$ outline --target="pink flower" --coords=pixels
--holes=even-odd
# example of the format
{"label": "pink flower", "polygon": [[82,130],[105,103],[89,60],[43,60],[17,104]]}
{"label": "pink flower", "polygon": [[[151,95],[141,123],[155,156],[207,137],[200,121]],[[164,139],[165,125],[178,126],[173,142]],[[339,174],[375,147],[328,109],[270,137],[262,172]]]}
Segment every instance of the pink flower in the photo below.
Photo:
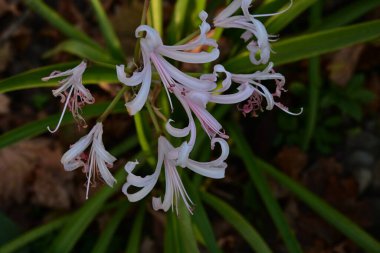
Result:
{"label": "pink flower", "polygon": [[[95,182],[96,177],[99,173],[107,185],[112,187],[116,181],[116,180],[109,171],[108,169],[112,167],[114,162],[116,158],[106,151],[102,141],[103,127],[102,123],[98,122],[89,133],[74,144],[70,148],[61,158],[61,163],[63,164],[66,171],[71,171],[83,166],[83,170],[87,175],[86,199],[88,198],[89,188],[91,181]],[[88,155],[83,152],[91,145],[91,147]]]}
{"label": "pink flower", "polygon": [[[276,38],[276,36],[268,35],[265,26],[255,17],[269,16],[279,14],[284,12],[289,9],[292,3],[291,3],[289,7],[283,11],[271,14],[261,14],[251,15],[249,12],[249,8],[252,0],[233,0],[232,3],[216,16],[214,20],[214,24],[216,27],[229,28],[237,28],[245,30],[241,37],[246,41],[252,40],[248,43],[247,48],[250,52],[250,59],[253,64],[265,64],[269,61],[271,49],[269,42]],[[243,15],[233,15],[240,7],[243,11]],[[256,54],[258,54],[258,59],[256,55]],[[255,39],[251,38],[255,37]]]}
{"label": "pink flower", "polygon": [[[234,74],[227,71],[220,65],[216,65],[214,69],[214,75],[217,73],[225,73],[226,77],[224,81],[225,87],[229,87],[232,82],[237,83],[241,85],[248,85],[252,87],[252,91],[250,96],[245,105],[239,109],[243,112],[244,116],[252,111],[253,116],[256,116],[256,110],[262,110],[261,104],[264,97],[266,102],[266,110],[272,110],[274,106],[276,106],[287,113],[293,115],[298,115],[302,113],[302,107],[300,112],[296,113],[291,112],[284,105],[279,102],[275,101],[275,98],[280,98],[282,93],[286,91],[284,88],[285,82],[285,78],[281,73],[276,73],[273,69],[273,63],[270,62],[266,68],[262,71],[257,71],[251,74]],[[274,91],[272,94],[269,90],[261,81],[269,81],[274,81],[276,86]],[[209,78],[207,74],[205,78]]]}
{"label": "pink flower", "polygon": [[[205,91],[210,91],[216,87],[215,83],[204,80],[204,81],[198,79],[190,76],[180,71],[167,61],[164,57],[167,57],[177,61],[189,63],[204,63],[211,62],[218,58],[219,54],[215,40],[207,38],[207,33],[210,29],[210,25],[206,22],[207,12],[201,12],[199,15],[202,21],[200,28],[200,34],[197,39],[183,45],[173,46],[168,46],[164,45],[157,31],[146,25],[139,26],[136,31],[136,37],[140,38],[142,57],[144,65],[141,71],[134,72],[131,77],[126,77],[124,70],[124,65],[116,66],[117,73],[119,81],[128,86],[135,86],[141,84],[141,88],[135,98],[125,105],[132,116],[139,111],[145,103],[150,89],[152,70],[151,64],[153,64],[161,79],[168,96],[172,109],[172,105],[169,92],[172,92],[172,88],[179,84],[190,89]],[[210,53],[203,51],[198,53],[186,52],[192,50],[204,45],[213,47]]]}
{"label": "pink flower", "polygon": [[[158,159],[156,168],[153,174],[143,177],[137,176],[132,172],[138,163],[137,161],[133,162],[129,162],[125,165],[125,169],[128,173],[127,180],[122,189],[123,192],[127,197],[129,201],[134,202],[138,201],[145,197],[153,188],[156,184],[162,169],[162,165],[164,164],[166,184],[164,198],[158,197],[153,197],[152,201],[153,209],[168,211],[170,207],[175,208],[178,215],[178,203],[180,197],[183,201],[190,213],[192,213],[192,207],[193,203],[188,195],[179,175],[177,168],[177,166],[185,167],[201,175],[212,178],[223,178],[227,165],[224,161],[228,157],[229,151],[229,147],[225,140],[218,138],[214,138],[211,143],[211,148],[213,149],[216,142],[220,144],[222,152],[219,158],[210,162],[198,162],[187,158],[180,162],[183,145],[178,148],[174,148],[168,141],[166,138],[161,136],[158,141]],[[136,187],[141,189],[133,193],[129,193],[128,190],[131,186]]]}
{"label": "pink flower", "polygon": [[57,131],[60,125],[63,118],[65,112],[68,107],[71,112],[74,118],[81,127],[88,127],[84,119],[80,114],[81,108],[86,104],[91,104],[95,101],[89,90],[84,87],[82,83],[82,76],[86,68],[86,62],[82,61],[79,65],[72,69],[68,70],[64,72],[56,71],[53,72],[47,77],[42,78],[43,81],[47,81],[53,78],[62,77],[67,77],[59,82],[61,86],[57,89],[53,90],[52,92],[55,97],[60,96],[61,98],[61,102],[64,103],[64,108],[61,115],[58,123],[55,129],[51,130],[48,126],[48,130],[53,133]]}

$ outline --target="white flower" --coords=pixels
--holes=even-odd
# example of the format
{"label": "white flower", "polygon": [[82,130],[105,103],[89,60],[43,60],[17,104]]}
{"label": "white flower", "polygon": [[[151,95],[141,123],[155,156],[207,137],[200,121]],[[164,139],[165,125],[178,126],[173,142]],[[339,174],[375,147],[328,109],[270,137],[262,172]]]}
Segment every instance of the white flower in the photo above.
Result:
{"label": "white flower", "polygon": [[91,104],[95,101],[89,90],[84,87],[82,83],[82,76],[86,68],[86,62],[82,61],[79,65],[72,69],[68,70],[64,72],[56,71],[53,72],[47,77],[42,78],[43,81],[47,81],[53,78],[67,77],[60,81],[59,80],[60,86],[58,89],[53,90],[52,92],[55,97],[60,96],[61,98],[61,102],[64,103],[64,108],[61,115],[58,123],[55,129],[51,130],[48,126],[48,130],[53,133],[57,131],[60,125],[63,118],[65,112],[68,107],[71,112],[74,118],[81,127],[88,127],[84,119],[80,114],[81,107],[85,104]]}
{"label": "white flower", "polygon": [[[152,70],[151,64],[153,64],[161,79],[168,96],[170,104],[173,110],[169,92],[179,84],[188,88],[203,91],[210,91],[216,87],[215,83],[204,80],[203,81],[188,75],[180,71],[167,61],[164,57],[167,57],[177,61],[189,63],[206,63],[211,62],[218,58],[219,54],[215,40],[207,38],[207,33],[210,29],[210,25],[206,22],[207,12],[201,12],[199,16],[202,21],[200,28],[200,34],[197,39],[183,45],[173,46],[164,45],[157,31],[146,25],[139,26],[136,31],[136,37],[140,38],[142,57],[144,65],[142,70],[134,72],[131,77],[126,77],[124,70],[124,65],[116,66],[117,75],[120,82],[128,86],[135,86],[141,84],[139,92],[134,99],[125,105],[132,116],[139,111],[145,103],[150,89]],[[192,50],[204,45],[215,47],[209,52],[204,51],[196,53],[187,51]]]}
{"label": "white flower", "polygon": [[[234,74],[229,72],[225,70],[223,66],[217,64],[214,68],[214,74],[212,75],[217,75],[217,73],[225,73],[226,78],[223,82],[223,89],[230,86],[232,82],[237,83],[241,85],[248,85],[252,87],[251,94],[243,107],[238,109],[243,112],[244,115],[251,113],[256,116],[256,110],[262,110],[261,104],[264,97],[266,101],[266,110],[272,110],[274,106],[276,106],[287,113],[293,115],[298,115],[302,113],[302,109],[297,113],[290,112],[284,105],[279,102],[275,101],[275,98],[280,98],[282,93],[286,91],[284,88],[285,82],[285,77],[281,74],[274,71],[272,62],[270,62],[266,68],[262,71],[257,71],[251,74]],[[272,94],[269,90],[265,85],[260,82],[264,81],[274,81],[276,86],[274,91]],[[210,78],[208,74],[200,78]]]}
{"label": "white flower", "polygon": [[[248,43],[247,48],[250,52],[249,58],[253,64],[265,64],[269,61],[270,55],[271,50],[269,42],[274,40],[277,36],[268,35],[265,26],[255,17],[269,16],[279,14],[284,12],[292,6],[292,1],[288,8],[280,12],[275,13],[271,14],[263,14],[251,15],[249,12],[249,8],[252,0],[235,0],[214,18],[214,24],[216,27],[229,28],[237,28],[245,30],[241,37],[246,41],[252,40]],[[240,7],[243,11],[243,15],[233,15]],[[256,56],[257,52],[259,55],[258,59]],[[254,36],[256,39],[251,40]]]}
{"label": "white flower", "polygon": [[[158,141],[158,159],[156,168],[154,174],[143,177],[137,176],[132,172],[138,163],[139,162],[129,162],[125,165],[125,169],[128,173],[127,180],[122,189],[123,193],[127,196],[129,201],[134,202],[138,201],[145,197],[153,188],[157,182],[158,179],[161,172],[162,164],[165,168],[165,177],[166,181],[165,194],[163,200],[159,197],[154,197],[152,200],[153,209],[166,211],[175,206],[178,215],[178,200],[180,196],[190,213],[192,213],[192,202],[184,187],[177,170],[177,166],[185,167],[201,175],[212,178],[223,178],[227,165],[224,161],[228,157],[229,151],[229,147],[225,140],[218,138],[211,139],[211,148],[213,149],[216,142],[220,144],[222,152],[219,158],[210,162],[198,162],[188,158],[181,161],[181,156],[183,145],[178,148],[174,148],[168,141],[166,138],[161,136]],[[133,193],[129,193],[128,190],[131,186],[141,188],[139,191]]]}
{"label": "white flower", "polygon": [[[74,144],[70,148],[61,158],[61,163],[63,164],[66,171],[71,171],[83,166],[83,170],[87,175],[86,199],[88,198],[89,188],[92,179],[94,183],[98,172],[105,182],[107,184],[112,187],[116,181],[116,180],[109,171],[108,169],[112,167],[114,162],[116,158],[106,151],[102,141],[103,127],[102,123],[98,122],[89,133]],[[91,145],[91,147],[88,155],[83,152]]]}

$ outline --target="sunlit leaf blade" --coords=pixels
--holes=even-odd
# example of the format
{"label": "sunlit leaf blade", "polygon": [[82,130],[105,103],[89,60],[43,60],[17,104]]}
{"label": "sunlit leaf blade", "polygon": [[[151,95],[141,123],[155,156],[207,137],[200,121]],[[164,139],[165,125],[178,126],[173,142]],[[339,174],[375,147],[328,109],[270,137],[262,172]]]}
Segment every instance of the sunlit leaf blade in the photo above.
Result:
{"label": "sunlit leaf blade", "polygon": [[247,168],[258,169],[268,174],[298,197],[302,201],[323,218],[341,232],[366,251],[374,253],[380,252],[380,243],[370,235],[355,224],[349,219],[314,194],[309,191],[304,187],[273,167],[269,164],[253,155],[250,147],[244,136],[238,131],[234,130],[233,133],[236,144],[239,148],[239,153],[238,153],[243,160]]}
{"label": "sunlit leaf blade", "polygon": [[122,51],[120,42],[115,32],[111,23],[107,17],[107,16],[99,0],[91,0],[92,8],[93,6],[100,28],[106,43],[107,47],[113,58],[118,60],[121,63],[123,63],[123,51]]}
{"label": "sunlit leaf blade", "polygon": [[[265,26],[267,29],[269,33],[271,33],[276,34],[289,24],[296,18],[306,10],[318,0],[293,0],[293,3],[289,10],[288,10],[284,13],[277,15],[275,15],[270,18],[265,22]],[[289,3],[285,5],[283,9],[288,7],[290,3],[290,0]]]}
{"label": "sunlit leaf blade", "polygon": [[33,229],[18,237],[12,241],[0,247],[0,252],[3,253],[9,253],[14,252],[24,247],[30,243],[61,227],[64,223],[68,220],[69,216],[65,216]]}
{"label": "sunlit leaf blade", "polygon": [[123,60],[115,60],[112,56],[102,49],[97,48],[77,40],[68,40],[61,43],[53,49],[43,55],[46,57],[49,57],[57,53],[62,52],[66,52],[79,57],[83,59],[87,59],[93,62],[99,63],[114,64],[120,63]]}
{"label": "sunlit leaf blade", "polygon": [[[288,252],[293,252],[298,253],[302,252],[301,247],[298,242],[286,219],[284,214],[279,204],[274,197],[273,193],[268,184],[267,180],[258,169],[252,166],[247,166],[248,173],[256,188],[267,209],[287,248]],[[233,139],[236,139],[237,132],[238,130],[229,124],[228,131]],[[252,157],[245,156],[244,159],[245,164],[253,164]],[[238,153],[244,152],[242,151],[243,146],[237,145]]]}
{"label": "sunlit leaf blade", "polygon": [[139,205],[141,205],[136,216],[136,217],[133,218],[134,222],[133,226],[131,230],[126,249],[125,253],[139,253],[140,251],[141,240],[142,236],[142,232],[144,220],[145,212],[145,207],[144,202]]}
{"label": "sunlit leaf blade", "polygon": [[150,9],[152,18],[153,26],[162,37],[163,31],[163,9],[162,0],[154,0],[156,1],[151,1],[151,5]]}
{"label": "sunlit leaf blade", "polygon": [[167,36],[169,41],[169,44],[173,44],[175,43],[182,37],[184,30],[186,18],[189,10],[188,5],[189,7],[189,0],[178,0],[176,2],[171,22],[168,28],[168,32]]}
{"label": "sunlit leaf blade", "polygon": [[106,226],[104,230],[99,237],[99,239],[97,240],[95,245],[94,245],[92,253],[105,253],[109,252],[108,248],[111,243],[115,233],[122,220],[125,216],[126,215],[129,208],[130,207],[129,202],[125,201],[124,205],[119,207],[117,211],[113,214]]}
{"label": "sunlit leaf blade", "polygon": [[379,6],[380,6],[380,0],[357,0],[351,3],[348,3],[340,9],[323,19],[322,22],[311,27],[310,31],[323,30],[332,28],[347,24],[351,22]]}
{"label": "sunlit leaf blade", "polygon": [[[11,130],[1,135],[0,136],[0,148],[2,148],[22,140],[34,137],[47,131],[47,126],[53,126],[57,123],[60,116],[60,113],[47,117],[43,119],[29,123],[17,128]],[[109,103],[104,102],[98,104],[86,106],[83,110],[83,117],[88,118],[95,117],[99,115],[105,110]],[[74,121],[71,113],[66,113],[62,121],[62,125],[68,124]],[[121,103],[117,105],[113,111],[113,113],[125,112],[125,107]]]}
{"label": "sunlit leaf blade", "polygon": [[100,48],[100,46],[93,40],[87,36],[84,32],[79,30],[60,16],[59,14],[52,9],[41,0],[26,0],[25,2],[27,6],[37,13],[42,17],[48,22],[59,30],[68,37],[88,44],[94,47]]}
{"label": "sunlit leaf blade", "polygon": [[[50,73],[56,70],[63,71],[70,69],[74,67],[80,63],[78,62],[70,62],[68,63],[58,64],[45,67],[39,68],[22,73],[0,81],[0,93],[2,93],[19,90],[25,89],[45,87],[53,87],[58,85],[59,78],[50,80],[45,82],[40,79],[43,77],[49,76]],[[83,84],[92,84],[104,82],[115,83],[119,82],[117,78],[116,73],[114,66],[110,67],[106,67],[97,65],[92,66],[91,63],[86,70],[83,76]]]}
{"label": "sunlit leaf blade", "polygon": [[245,218],[224,201],[206,192],[202,192],[201,195],[202,199],[236,229],[239,234],[246,240],[254,251],[258,253],[268,253],[272,252],[269,247],[258,232],[249,224],[249,222],[244,219]]}
{"label": "sunlit leaf blade", "polygon": [[[362,23],[323,31],[282,40],[273,44],[272,48],[275,53],[271,55],[271,59],[276,66],[283,64],[297,61],[337,50],[354,44],[368,41],[380,37],[380,21],[376,20]],[[242,73],[257,70],[257,67],[249,61],[249,52],[245,52],[227,61],[224,65],[229,71]]]}
{"label": "sunlit leaf blade", "polygon": [[110,197],[121,188],[122,185],[125,178],[125,172],[122,167],[115,175],[117,182],[113,187],[113,188],[106,186],[95,194],[89,198],[81,208],[72,215],[53,242],[48,252],[57,253],[67,253],[71,252],[77,242],[90,224],[99,212],[106,201]]}

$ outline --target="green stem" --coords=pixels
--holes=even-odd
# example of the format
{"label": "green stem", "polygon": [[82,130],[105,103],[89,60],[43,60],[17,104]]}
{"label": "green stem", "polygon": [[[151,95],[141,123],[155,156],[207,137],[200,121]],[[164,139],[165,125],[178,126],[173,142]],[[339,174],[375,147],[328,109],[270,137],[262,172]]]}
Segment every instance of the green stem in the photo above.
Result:
{"label": "green stem", "polygon": [[151,105],[150,101],[149,100],[146,104],[148,111],[150,117],[152,121],[154,126],[157,133],[158,134],[160,135],[162,131],[157,119],[156,114],[155,114]]}
{"label": "green stem", "polygon": [[128,86],[123,86],[123,87],[117,94],[111,102],[103,113],[97,120],[97,122],[103,122],[112,111],[128,88]]}

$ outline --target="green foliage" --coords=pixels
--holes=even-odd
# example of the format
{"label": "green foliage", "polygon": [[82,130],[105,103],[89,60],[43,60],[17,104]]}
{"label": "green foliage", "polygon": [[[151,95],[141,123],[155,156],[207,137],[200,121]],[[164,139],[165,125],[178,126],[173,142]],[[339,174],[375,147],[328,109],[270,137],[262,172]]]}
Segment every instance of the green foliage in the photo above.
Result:
{"label": "green foliage", "polygon": [[[280,113],[276,120],[280,131],[276,144],[298,144],[307,150],[310,144],[323,153],[330,152],[334,144],[339,142],[341,130],[347,122],[359,122],[363,117],[363,106],[375,97],[364,87],[364,75],[357,74],[344,88],[330,83],[327,87],[322,76],[319,56],[355,44],[370,41],[380,36],[380,20],[370,21],[344,26],[380,4],[379,0],[357,0],[343,8],[311,24],[307,30],[295,31],[299,34],[274,42],[272,60],[276,66],[309,59],[309,72],[310,86],[297,81],[289,86],[290,93],[306,104],[303,117],[293,117]],[[79,242],[83,240],[96,252],[107,252],[119,227],[125,224],[131,225],[125,252],[139,253],[144,225],[147,218],[144,201],[131,218],[125,214],[136,205],[128,204],[118,205],[102,233],[91,232],[96,238],[86,239],[86,233],[98,214],[104,210],[109,200],[120,188],[125,179],[125,172],[121,169],[115,174],[119,184],[113,188],[102,188],[77,210],[18,236],[19,230],[9,219],[0,215],[0,226],[10,233],[0,234],[0,242],[5,244],[0,247],[0,253],[10,253],[22,249],[34,242],[46,238],[49,252],[77,252]],[[214,117],[230,121],[231,140],[249,175],[250,186],[256,188],[257,193],[284,243],[288,252],[303,252],[267,181],[266,174],[282,185],[329,223],[363,249],[369,252],[379,252],[380,246],[377,241],[343,215],[299,184],[252,154],[251,148],[237,126],[239,122],[233,117],[228,117],[229,107],[221,106],[214,109]],[[233,207],[225,201],[204,191],[208,184],[199,177],[191,179],[184,177],[189,194],[196,204],[195,214],[191,216],[181,202],[179,215],[169,211],[166,216],[164,249],[165,253],[188,252],[194,253],[199,252],[198,243],[202,243],[212,253],[221,253],[207,210],[211,208],[230,224],[255,252],[270,253],[272,249],[263,238],[260,230],[252,226],[237,208]],[[123,63],[125,56],[119,40],[99,0],[91,0],[90,3],[106,45],[103,49],[99,44],[67,21],[41,0],[26,0],[26,5],[63,33],[68,38],[44,55],[49,56],[62,51],[97,63],[87,69],[83,77],[83,84],[117,83],[114,64]],[[214,1],[206,6],[207,0],[196,1],[195,8],[189,8],[193,3],[188,0],[177,0],[169,26],[165,31],[163,0],[152,1],[150,8],[150,23],[173,44],[188,34],[187,41],[193,37],[191,33],[199,25],[198,12],[207,7],[212,14],[224,1]],[[54,70],[63,70],[74,67],[79,62],[70,62],[32,70],[0,81],[0,93],[37,88],[56,87],[57,80],[42,82],[41,78],[48,75]],[[136,130],[127,141],[115,147],[113,153],[120,154],[135,147],[138,141],[143,152],[142,157],[151,165],[156,164],[153,156],[156,143],[152,139],[149,115],[153,110],[148,108],[148,112],[143,111],[134,117]],[[292,7],[285,14],[264,18],[269,33],[277,33],[286,28],[308,9],[312,7],[311,19],[321,11],[322,2],[311,0],[295,0]],[[55,124],[59,118],[58,114],[16,128],[0,136],[0,149],[20,141],[46,133],[46,126]],[[231,38],[236,45],[226,56],[227,61],[223,63],[228,70],[241,73],[255,71],[256,67],[250,64],[247,51],[236,56],[233,50],[243,48],[235,38]],[[289,5],[288,1],[265,0],[257,9],[258,13],[275,12]],[[210,157],[209,148],[205,151],[207,136],[199,136],[193,154],[195,159]],[[98,103],[83,109],[83,114],[87,119],[101,115],[109,103]],[[45,96],[32,98],[34,107],[41,108],[46,104]],[[118,113],[126,111],[120,102],[111,112]],[[160,107],[166,108],[163,112],[170,112],[167,102],[161,99]],[[61,124],[68,124],[74,120],[68,113]],[[222,30],[218,30],[214,36],[219,39]]]}

